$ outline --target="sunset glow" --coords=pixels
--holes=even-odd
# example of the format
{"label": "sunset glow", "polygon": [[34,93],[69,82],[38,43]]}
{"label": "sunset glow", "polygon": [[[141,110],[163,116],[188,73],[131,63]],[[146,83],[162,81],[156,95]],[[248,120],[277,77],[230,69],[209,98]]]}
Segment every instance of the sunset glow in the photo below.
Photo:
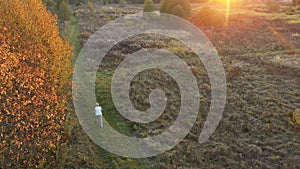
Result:
{"label": "sunset glow", "polygon": [[226,7],[226,14],[225,25],[227,28],[229,20],[230,6],[231,0],[227,0]]}

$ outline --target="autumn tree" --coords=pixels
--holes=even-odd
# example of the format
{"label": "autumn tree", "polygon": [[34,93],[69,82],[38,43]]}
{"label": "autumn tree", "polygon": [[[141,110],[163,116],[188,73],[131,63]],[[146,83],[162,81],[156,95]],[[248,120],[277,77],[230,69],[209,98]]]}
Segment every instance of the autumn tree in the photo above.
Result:
{"label": "autumn tree", "polygon": [[67,41],[60,38],[57,23],[56,17],[49,13],[41,0],[0,0],[0,7],[0,85],[0,148],[0,168],[43,168],[53,166],[56,161],[55,155],[58,147],[62,142],[63,130],[62,124],[65,119],[65,105],[67,97],[70,92],[70,77],[72,70],[72,65],[70,61],[72,54],[72,48]]}

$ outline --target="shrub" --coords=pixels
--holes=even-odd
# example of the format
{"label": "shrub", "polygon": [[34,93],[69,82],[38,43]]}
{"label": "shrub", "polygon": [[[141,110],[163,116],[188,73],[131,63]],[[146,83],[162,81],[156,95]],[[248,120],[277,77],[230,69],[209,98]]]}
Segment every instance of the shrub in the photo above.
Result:
{"label": "shrub", "polygon": [[[184,17],[182,18],[186,18],[190,16],[191,14],[191,8],[190,4],[188,0],[164,0],[160,2],[162,3],[161,4],[160,11],[162,13],[174,14],[173,13],[175,10],[178,13],[184,13],[180,15]],[[182,7],[178,7],[179,4]],[[178,9],[174,10],[175,7]],[[181,8],[183,9],[180,9]]]}
{"label": "shrub", "polygon": [[143,11],[146,12],[153,12],[155,9],[155,3],[154,5],[153,0],[145,0],[144,4],[144,8]]}
{"label": "shrub", "polygon": [[225,16],[210,7],[206,7],[201,10],[200,10],[198,15],[200,20],[200,23],[205,25],[208,26],[220,26],[224,24]]}
{"label": "shrub", "polygon": [[184,18],[186,17],[185,14],[185,13],[184,9],[182,5],[178,4],[179,5],[176,5],[173,9],[171,13],[176,16]]}
{"label": "shrub", "polygon": [[73,12],[71,8],[68,3],[64,0],[60,0],[58,3],[58,15],[60,19],[65,20],[70,20],[73,14]]}
{"label": "shrub", "polygon": [[91,34],[90,32],[84,32],[80,33],[80,44],[83,46],[89,38],[90,38]]}
{"label": "shrub", "polygon": [[274,0],[270,0],[270,1],[266,3],[266,6],[269,12],[277,12],[280,8],[280,3],[278,1]]}
{"label": "shrub", "polygon": [[288,6],[284,8],[284,11],[288,14],[292,14],[296,11],[294,7],[290,6]]}
{"label": "shrub", "polygon": [[293,120],[296,122],[294,123],[300,127],[300,109],[298,109],[294,111],[293,114]]}
{"label": "shrub", "polygon": [[90,12],[90,13],[94,13],[94,9],[95,11],[93,3],[89,2],[87,3],[87,7]]}
{"label": "shrub", "polygon": [[71,86],[70,77],[72,70],[71,58],[72,56],[72,49],[68,42],[60,38],[57,23],[56,17],[47,12],[46,8],[42,2],[38,0],[0,0],[0,68],[0,124],[0,164],[1,168],[46,168],[54,168],[56,161],[55,152],[56,154],[58,146],[63,140],[63,123],[65,119],[65,105]]}
{"label": "shrub", "polygon": [[124,1],[126,0],[120,0],[119,3],[119,4],[120,7],[124,7],[126,2]]}
{"label": "shrub", "polygon": [[106,5],[107,4],[111,4],[112,2],[112,0],[102,0],[102,2],[101,0],[102,4]]}

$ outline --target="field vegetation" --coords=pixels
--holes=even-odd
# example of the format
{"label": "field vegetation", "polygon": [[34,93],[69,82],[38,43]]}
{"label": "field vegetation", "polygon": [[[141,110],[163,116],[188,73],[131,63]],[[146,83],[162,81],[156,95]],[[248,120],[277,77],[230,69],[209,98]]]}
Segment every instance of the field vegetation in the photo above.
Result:
{"label": "field vegetation", "polygon": [[[294,0],[290,3],[275,1],[199,1],[175,0],[170,1],[142,0],[46,0],[42,1],[38,0],[1,0],[0,5],[0,101],[0,143],[0,168],[209,168],[300,168],[300,162],[300,40],[300,11],[299,0]],[[180,104],[180,92],[175,80],[163,71],[156,69],[140,72],[132,81],[130,87],[130,98],[133,105],[141,111],[149,108],[149,92],[158,88],[164,91],[168,99],[165,111],[158,119],[148,124],[135,123],[124,118],[115,108],[111,94],[111,80],[115,69],[128,55],[145,48],[160,48],[169,50],[184,60],[197,79],[201,105],[195,125],[186,137],[172,149],[155,157],[136,159],[118,156],[108,152],[96,145],[82,129],[73,107],[71,92],[71,82],[72,68],[82,48],[96,31],[109,22],[121,17],[145,11],[144,12],[158,11],[178,16],[186,20],[203,31],[215,47],[223,64],[227,80],[227,102],[220,124],[212,136],[204,144],[199,144],[198,138],[210,107],[211,89],[208,75],[201,61],[196,54],[179,41],[165,36],[139,35],[118,42],[105,56],[95,78],[95,93],[98,101],[104,110],[104,117],[113,128],[123,134],[136,137],[145,137],[160,134],[173,124],[177,117]],[[89,58],[87,65],[95,64],[96,60]],[[84,102],[87,98],[77,97]]]}

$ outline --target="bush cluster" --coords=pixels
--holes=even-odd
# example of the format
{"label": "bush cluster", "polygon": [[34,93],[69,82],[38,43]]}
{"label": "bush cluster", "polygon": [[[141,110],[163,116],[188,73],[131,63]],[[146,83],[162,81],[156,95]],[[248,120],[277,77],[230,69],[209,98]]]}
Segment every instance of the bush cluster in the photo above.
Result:
{"label": "bush cluster", "polygon": [[273,0],[271,0],[267,2],[266,5],[267,8],[269,12],[276,12],[280,9],[280,5],[279,1]]}
{"label": "bush cluster", "polygon": [[183,18],[187,18],[190,17],[191,13],[191,8],[190,4],[188,0],[162,0],[161,3],[160,12],[162,13],[166,13],[175,15]]}
{"label": "bush cluster", "polygon": [[154,0],[145,0],[144,5],[144,7],[143,11],[146,12],[151,12],[155,11],[155,5],[153,1]]}
{"label": "bush cluster", "polygon": [[225,17],[224,14],[221,13],[210,7],[204,7],[204,8],[200,10],[198,16],[201,24],[203,24],[207,26],[221,26],[223,25],[225,21]]}
{"label": "bush cluster", "polygon": [[89,2],[87,3],[87,7],[91,14],[92,12],[92,15],[95,11],[93,3]]}

